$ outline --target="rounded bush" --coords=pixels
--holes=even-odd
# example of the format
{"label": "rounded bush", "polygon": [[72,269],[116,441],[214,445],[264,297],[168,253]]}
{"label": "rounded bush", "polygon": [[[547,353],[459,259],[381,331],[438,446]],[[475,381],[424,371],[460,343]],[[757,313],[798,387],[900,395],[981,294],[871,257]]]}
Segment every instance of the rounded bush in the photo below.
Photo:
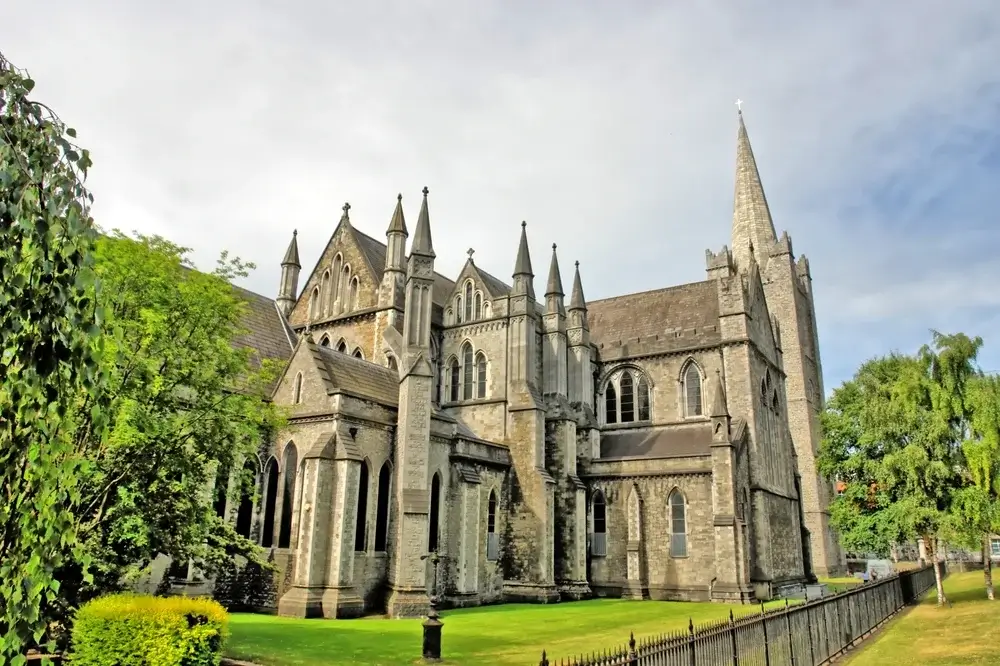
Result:
{"label": "rounded bush", "polygon": [[219,666],[225,641],[228,637],[228,615],[221,605],[211,599],[178,597],[156,597],[145,595],[119,594],[98,598],[84,605],[77,611],[73,628],[70,663],[75,666]]}

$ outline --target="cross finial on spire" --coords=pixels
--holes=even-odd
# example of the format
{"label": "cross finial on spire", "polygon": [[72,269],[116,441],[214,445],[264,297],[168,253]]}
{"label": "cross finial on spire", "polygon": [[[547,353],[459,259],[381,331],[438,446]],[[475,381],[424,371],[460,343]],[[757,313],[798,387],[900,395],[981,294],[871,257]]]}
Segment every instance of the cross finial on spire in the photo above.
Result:
{"label": "cross finial on spire", "polygon": [[575,261],[575,267],[578,268],[580,264],[579,260]]}
{"label": "cross finial on spire", "polygon": [[557,244],[555,243],[552,244],[552,249],[555,251],[557,248]]}
{"label": "cross finial on spire", "polygon": [[429,191],[428,187],[424,186],[422,190],[422,194],[426,197],[429,193]]}
{"label": "cross finial on spire", "polygon": [[472,260],[475,250],[472,248],[468,248],[467,253],[470,261],[471,260]]}
{"label": "cross finial on spire", "polygon": [[521,226],[523,228],[527,227],[526,226],[526,221],[522,221]]}
{"label": "cross finial on spire", "polygon": [[297,229],[293,229],[293,236],[297,236]]}
{"label": "cross finial on spire", "polygon": [[741,113],[741,105],[742,107],[743,100],[742,100],[738,98],[735,103],[738,109],[738,113],[742,114]]}
{"label": "cross finial on spire", "polygon": [[345,202],[344,206],[341,208],[346,216],[351,207],[349,203],[350,202]]}
{"label": "cross finial on spire", "polygon": [[402,197],[402,194],[400,193],[398,193],[397,197],[397,201],[401,201]]}

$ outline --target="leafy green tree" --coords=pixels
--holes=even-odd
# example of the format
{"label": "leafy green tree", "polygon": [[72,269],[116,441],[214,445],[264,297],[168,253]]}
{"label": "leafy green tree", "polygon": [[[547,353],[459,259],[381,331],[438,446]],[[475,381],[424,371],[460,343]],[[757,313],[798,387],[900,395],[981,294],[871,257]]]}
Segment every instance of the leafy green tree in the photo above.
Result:
{"label": "leafy green tree", "polygon": [[68,561],[77,561],[85,579],[88,558],[77,537],[77,523],[72,509],[82,497],[78,481],[87,466],[76,454],[75,415],[85,408],[93,437],[101,438],[105,425],[101,386],[100,310],[95,307],[96,288],[90,259],[96,234],[89,212],[91,197],[82,184],[91,163],[88,153],[74,145],[75,131],[61,122],[47,106],[29,98],[35,83],[0,54],[0,489],[0,663],[24,664],[27,649],[42,640],[47,622],[45,610],[62,592],[54,572]]}
{"label": "leafy green tree", "polygon": [[835,390],[821,418],[824,434],[818,461],[820,473],[846,483],[846,491],[831,504],[831,518],[848,549],[886,553],[892,544],[916,538],[922,539],[934,564],[939,604],[946,602],[936,548],[937,540],[948,533],[953,500],[962,486],[962,446],[967,434],[968,414],[964,395],[969,381],[976,375],[975,358],[983,341],[962,334],[948,335],[933,332],[933,342],[912,356],[894,354],[864,363],[853,378]]}
{"label": "leafy green tree", "polygon": [[79,484],[81,499],[76,512],[80,536],[93,563],[94,582],[88,583],[78,562],[61,570],[64,603],[71,609],[94,595],[115,590],[143,570],[160,552],[183,562],[194,558],[208,574],[237,553],[265,565],[260,548],[240,536],[213,509],[212,489],[217,469],[240,469],[243,459],[254,456],[281,421],[281,414],[267,402],[277,369],[272,363],[260,363],[251,348],[238,343],[246,330],[247,303],[229,283],[253,267],[223,254],[213,274],[192,270],[187,250],[157,236],[131,238],[117,232],[97,240],[95,268],[101,282],[100,301],[106,314],[102,368],[111,398],[106,436],[96,435],[86,409],[76,411],[79,454],[90,463],[90,472]]}
{"label": "leafy green tree", "polygon": [[981,551],[984,565],[984,582],[988,599],[995,599],[992,577],[991,554],[989,546],[991,534],[1000,532],[1000,378],[994,375],[982,375],[972,378],[968,383],[965,404],[970,419],[968,436],[962,446],[966,485],[957,492],[952,509],[952,540],[968,549]]}

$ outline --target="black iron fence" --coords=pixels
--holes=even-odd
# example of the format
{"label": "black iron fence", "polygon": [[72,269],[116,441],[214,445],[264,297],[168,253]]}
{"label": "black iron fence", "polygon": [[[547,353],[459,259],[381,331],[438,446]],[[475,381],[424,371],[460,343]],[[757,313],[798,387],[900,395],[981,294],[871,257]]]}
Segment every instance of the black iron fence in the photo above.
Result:
{"label": "black iron fence", "polygon": [[935,585],[933,566],[900,573],[806,603],[789,605],[787,601],[783,608],[736,616],[731,611],[728,619],[696,627],[690,620],[687,630],[665,634],[657,637],[637,640],[632,635],[627,646],[594,654],[551,662],[544,651],[539,666],[821,666],[867,637],[906,605],[914,602]]}

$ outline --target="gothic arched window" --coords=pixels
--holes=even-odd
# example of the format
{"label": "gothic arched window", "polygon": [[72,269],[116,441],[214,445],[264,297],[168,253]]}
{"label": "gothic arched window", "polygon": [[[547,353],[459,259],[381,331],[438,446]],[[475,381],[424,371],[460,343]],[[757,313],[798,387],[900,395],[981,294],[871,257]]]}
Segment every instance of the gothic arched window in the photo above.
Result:
{"label": "gothic arched window", "polygon": [[321,305],[320,302],[320,290],[319,286],[315,286],[311,294],[309,304],[309,314],[311,319],[318,319]]}
{"label": "gothic arched window", "polygon": [[440,531],[439,527],[440,515],[440,504],[441,482],[439,474],[436,471],[432,478],[430,493],[429,521],[428,548],[428,552],[437,552],[439,545],[439,541]]}
{"label": "gothic arched window", "polygon": [[477,320],[482,318],[483,314],[483,301],[482,294],[477,292],[475,296],[475,302],[474,315]]}
{"label": "gothic arched window", "polygon": [[284,481],[282,491],[282,509],[279,527],[278,542],[278,548],[286,548],[290,546],[291,540],[291,531],[294,502],[294,492],[298,462],[296,446],[290,441],[286,446],[283,457]]}
{"label": "gothic arched window", "polygon": [[322,281],[322,286],[320,294],[320,300],[322,304],[320,309],[323,315],[329,314],[329,298],[331,286],[331,278],[330,271],[328,270],[323,274]]}
{"label": "gothic arched window", "polygon": [[464,317],[465,321],[471,321],[473,318],[473,283],[470,281],[465,284],[464,301]]}
{"label": "gothic arched window", "polygon": [[296,374],[293,387],[293,404],[300,404],[302,399],[302,385],[303,381],[302,372]]}
{"label": "gothic arched window", "polygon": [[637,417],[637,421],[647,421],[651,420],[649,398],[649,385],[645,377],[640,377],[637,384],[636,395]]}
{"label": "gothic arched window", "polygon": [[641,370],[634,368],[624,368],[611,374],[605,384],[604,393],[604,404],[605,424],[624,424],[651,420],[650,397],[650,385],[648,380]]}
{"label": "gothic arched window", "polygon": [[482,399],[486,399],[487,381],[487,360],[484,353],[479,352],[476,357],[476,397]]}
{"label": "gothic arched window", "polygon": [[353,352],[352,356],[355,358],[362,359],[363,361],[364,357],[362,350],[358,347]]}
{"label": "gothic arched window", "polygon": [[620,387],[620,422],[626,423],[635,421],[634,398],[634,386],[632,377],[629,372],[624,372],[621,376],[619,381]]}
{"label": "gothic arched window", "polygon": [[458,402],[460,393],[460,368],[458,360],[453,357],[450,362],[448,373],[448,397],[450,402]]}
{"label": "gothic arched window", "polygon": [[360,464],[360,471],[358,496],[357,505],[357,513],[354,550],[357,552],[362,552],[366,550],[367,512],[369,481],[369,470],[367,462],[362,460]]}
{"label": "gothic arched window", "polygon": [[683,376],[684,391],[685,399],[685,416],[691,417],[696,416],[701,416],[703,413],[702,400],[702,386],[701,375],[698,366],[693,362],[689,362]]}
{"label": "gothic arched window", "polygon": [[491,490],[488,501],[486,559],[489,561],[497,561],[499,552],[499,545],[498,536],[496,528],[497,510],[497,497],[495,491]]}
{"label": "gothic arched window", "polygon": [[330,340],[328,335],[324,335],[321,339],[319,343],[321,347],[330,347]]}
{"label": "gothic arched window", "polygon": [[474,366],[473,349],[471,343],[467,342],[463,345],[462,352],[462,363],[463,367],[462,386],[462,400],[469,400],[473,398],[473,388]]}
{"label": "gothic arched window", "polygon": [[687,557],[686,505],[685,498],[680,491],[675,489],[670,495],[668,500],[670,523],[670,557]]}
{"label": "gothic arched window", "polygon": [[342,340],[341,340],[338,345],[336,350],[341,353],[346,353],[347,351],[347,346],[346,341]]}
{"label": "gothic arched window", "polygon": [[265,493],[264,516],[263,527],[261,535],[261,547],[268,548],[273,545],[275,514],[278,487],[278,480],[279,472],[277,460],[271,457],[268,462],[265,468]]}
{"label": "gothic arched window", "polygon": [[387,549],[387,542],[389,515],[392,470],[390,462],[386,461],[380,470],[378,483],[374,551],[384,553]]}
{"label": "gothic arched window", "polygon": [[614,385],[609,382],[605,390],[605,405],[606,417],[605,422],[608,424],[614,424],[618,422],[618,405],[617,394]]}
{"label": "gothic arched window", "polygon": [[334,260],[332,272],[332,287],[328,299],[328,311],[335,312],[335,308],[341,292],[342,268],[342,257],[339,253]]}
{"label": "gothic arched window", "polygon": [[592,530],[591,555],[598,557],[604,557],[607,553],[607,525],[606,500],[602,491],[598,490],[593,494],[592,504]]}
{"label": "gothic arched window", "polygon": [[244,472],[240,480],[241,489],[235,528],[237,533],[246,538],[250,538],[253,514],[253,490],[256,485],[258,469],[249,458],[244,465]]}
{"label": "gothic arched window", "polygon": [[396,360],[393,355],[387,355],[387,368],[394,370],[398,370],[398,365]]}
{"label": "gothic arched window", "polygon": [[350,311],[356,310],[358,306],[358,301],[359,281],[357,277],[354,277],[350,284],[350,291],[348,301],[348,307]]}

